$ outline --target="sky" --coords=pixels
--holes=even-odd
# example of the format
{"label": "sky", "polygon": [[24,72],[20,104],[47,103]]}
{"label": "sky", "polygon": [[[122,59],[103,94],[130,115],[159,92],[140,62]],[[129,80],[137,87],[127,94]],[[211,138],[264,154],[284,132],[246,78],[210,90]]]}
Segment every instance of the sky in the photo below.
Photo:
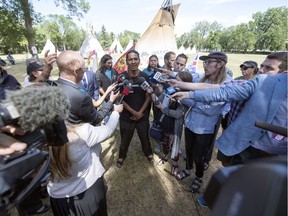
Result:
{"label": "sky", "polygon": [[[190,32],[195,22],[204,21],[212,22],[216,21],[224,27],[227,27],[243,23],[248,23],[248,21],[252,20],[252,15],[257,12],[265,12],[267,9],[272,7],[287,6],[287,0],[174,0],[173,4],[181,3],[175,23],[175,34],[178,36],[186,32]],[[88,23],[94,27],[94,31],[99,32],[101,28],[103,24],[108,32],[114,32],[116,35],[126,30],[138,33],[143,34],[150,24],[157,13],[163,2],[163,0],[112,0],[108,1],[102,0],[87,0],[90,4],[90,9],[81,21],[74,19],[74,22],[85,30]],[[55,14],[68,14],[60,6],[56,7],[53,0],[32,0],[33,5],[36,12],[40,12],[42,15]]]}

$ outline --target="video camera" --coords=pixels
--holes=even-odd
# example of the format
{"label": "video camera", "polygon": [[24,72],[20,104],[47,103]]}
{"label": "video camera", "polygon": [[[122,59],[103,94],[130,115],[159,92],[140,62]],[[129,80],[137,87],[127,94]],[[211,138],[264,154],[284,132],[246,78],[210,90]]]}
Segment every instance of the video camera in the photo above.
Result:
{"label": "video camera", "polygon": [[23,136],[8,134],[7,135],[27,144],[27,148],[23,151],[4,156],[0,156],[0,215],[7,215],[10,209],[19,205],[36,187],[40,185],[43,178],[49,171],[50,157],[47,151],[42,150],[42,147],[49,145],[52,146],[61,146],[68,142],[67,131],[64,120],[68,114],[70,105],[68,100],[60,91],[58,87],[31,87],[20,90],[6,92],[6,99],[0,103],[0,128],[10,125],[22,128],[27,131]]}
{"label": "video camera", "polygon": [[[204,193],[204,199],[211,210],[213,216],[221,215],[225,216],[232,215],[237,216],[248,215],[287,216],[287,156],[274,157],[266,158],[256,160],[252,160],[244,164],[226,167],[222,168],[213,174]],[[256,121],[255,126],[287,137],[287,128],[281,127],[266,123],[267,122]]]}

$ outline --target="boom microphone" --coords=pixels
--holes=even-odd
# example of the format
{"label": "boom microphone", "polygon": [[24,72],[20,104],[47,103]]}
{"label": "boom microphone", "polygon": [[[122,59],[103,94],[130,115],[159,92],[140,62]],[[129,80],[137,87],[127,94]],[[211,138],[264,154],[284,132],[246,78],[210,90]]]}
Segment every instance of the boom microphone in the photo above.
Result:
{"label": "boom microphone", "polygon": [[255,124],[255,126],[265,130],[271,131],[271,132],[279,134],[283,136],[287,137],[287,128],[282,127],[271,124],[264,122],[260,121],[256,121]]}
{"label": "boom microphone", "polygon": [[1,102],[0,109],[0,128],[6,125],[15,123],[20,126],[20,128],[26,131],[32,131],[47,124],[66,119],[68,117],[70,105],[69,101],[59,88],[50,86],[43,86],[39,87],[31,86],[15,91],[5,91],[6,95],[6,99]]}

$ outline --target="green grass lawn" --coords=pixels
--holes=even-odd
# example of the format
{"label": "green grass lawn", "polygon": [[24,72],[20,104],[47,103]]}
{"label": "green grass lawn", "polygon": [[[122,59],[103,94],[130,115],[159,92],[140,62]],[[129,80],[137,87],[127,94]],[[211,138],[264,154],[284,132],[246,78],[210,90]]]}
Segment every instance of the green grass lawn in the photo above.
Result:
{"label": "green grass lawn", "polygon": [[[250,54],[227,54],[228,56],[228,60],[227,67],[231,69],[233,72],[233,77],[235,78],[241,75],[242,75],[240,70],[239,67],[244,61],[249,60],[253,60],[257,62],[259,68],[259,66],[264,60],[266,56],[267,55],[262,55],[256,54],[258,55]],[[16,65],[12,65],[7,61],[6,56],[7,55],[0,55],[0,57],[6,61],[7,63],[6,67],[4,67],[8,72],[9,73],[16,77],[18,81],[22,84],[25,76],[26,76],[26,66],[25,61],[26,59],[31,57],[31,55],[25,54],[16,54],[12,56],[14,56],[16,63]],[[58,75],[58,70],[56,64],[54,64],[54,68],[52,72],[52,79],[57,79]],[[203,72],[203,68],[202,61],[199,60],[198,63],[197,69],[199,72]],[[189,55],[188,64],[194,58],[195,54],[190,54],[192,55]],[[208,55],[208,53],[200,53],[200,57],[202,55]],[[43,59],[40,60],[43,61]]]}
{"label": "green grass lawn", "polygon": [[[256,61],[258,64],[258,68],[262,62],[263,62],[267,55],[251,54],[227,54],[228,58],[227,67],[231,69],[233,72],[233,77],[235,78],[242,75],[241,71],[239,66],[245,61],[250,60]],[[201,72],[205,71],[203,69],[202,61],[199,60],[198,63],[197,70]],[[196,54],[189,55],[189,62],[192,61],[192,60]],[[202,53],[201,51],[200,55],[207,55],[210,53]]]}

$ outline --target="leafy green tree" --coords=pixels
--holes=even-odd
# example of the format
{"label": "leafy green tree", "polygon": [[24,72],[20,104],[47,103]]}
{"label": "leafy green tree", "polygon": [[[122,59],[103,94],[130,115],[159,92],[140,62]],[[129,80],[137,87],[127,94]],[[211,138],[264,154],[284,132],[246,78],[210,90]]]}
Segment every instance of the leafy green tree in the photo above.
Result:
{"label": "leafy green tree", "polygon": [[125,49],[128,44],[130,40],[133,40],[134,44],[140,39],[140,34],[138,33],[133,32],[126,30],[122,33],[118,34],[119,40],[123,48]]}
{"label": "leafy green tree", "polygon": [[264,12],[263,13],[259,12],[255,13],[252,17],[254,22],[255,27],[254,32],[256,35],[256,42],[255,49],[262,50],[267,50],[274,51],[281,50],[285,49],[285,43],[287,39],[287,17],[288,11],[287,7],[281,7],[271,8]]}
{"label": "leafy green tree", "polygon": [[[26,30],[25,33],[25,37],[27,38],[29,49],[30,51],[32,46],[35,46],[35,33],[33,27],[39,20],[40,15],[35,12],[32,4],[31,1],[27,0],[13,0],[15,1],[7,0],[2,0],[0,3],[0,8],[6,9],[12,13],[20,19],[24,20],[24,25]],[[87,12],[90,8],[89,3],[84,0],[54,0],[54,2],[57,6],[62,5],[63,8],[67,11],[68,11],[69,16],[75,16],[79,18],[83,17],[83,13],[87,13]]]}
{"label": "leafy green tree", "polygon": [[66,48],[68,49],[75,50],[79,50],[85,38],[86,34],[86,32],[82,29],[74,28],[66,30],[68,31],[64,39],[66,42]]}
{"label": "leafy green tree", "polygon": [[102,25],[101,30],[98,34],[98,40],[104,50],[108,50],[112,43],[112,40],[109,34],[106,30],[106,29],[104,25]]}
{"label": "leafy green tree", "polygon": [[1,50],[6,53],[9,51],[16,52],[23,52],[26,48],[25,44],[23,43],[24,37],[23,33],[25,30],[22,24],[18,18],[18,17],[6,9],[0,8],[0,24],[1,28],[0,33],[0,50]]}

